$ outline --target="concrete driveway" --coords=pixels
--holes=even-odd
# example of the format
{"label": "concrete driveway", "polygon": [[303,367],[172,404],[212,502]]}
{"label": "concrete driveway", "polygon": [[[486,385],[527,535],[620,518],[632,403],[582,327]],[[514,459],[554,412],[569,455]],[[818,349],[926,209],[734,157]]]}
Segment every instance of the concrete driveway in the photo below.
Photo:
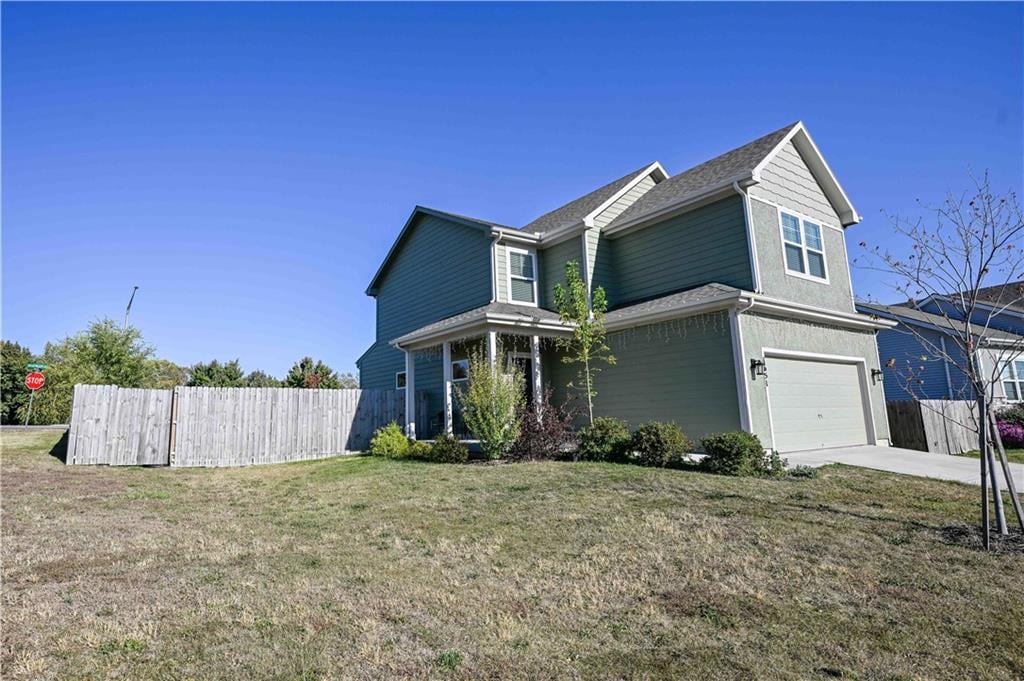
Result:
{"label": "concrete driveway", "polygon": [[[790,466],[803,465],[814,467],[837,463],[908,475],[954,481],[980,486],[979,460],[972,458],[937,454],[898,448],[865,445],[861,446],[816,450],[784,454]],[[1024,464],[1009,463],[1018,493],[1024,492]],[[1001,471],[999,484],[1003,485]]]}

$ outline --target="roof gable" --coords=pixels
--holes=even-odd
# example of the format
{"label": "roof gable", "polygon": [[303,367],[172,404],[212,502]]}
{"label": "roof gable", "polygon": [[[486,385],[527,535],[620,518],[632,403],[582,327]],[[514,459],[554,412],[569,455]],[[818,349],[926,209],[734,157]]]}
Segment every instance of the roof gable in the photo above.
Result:
{"label": "roof gable", "polygon": [[799,120],[674,176],[654,187],[623,212],[608,226],[613,230],[657,218],[683,205],[727,189],[734,183],[750,185],[759,182],[761,172],[789,142],[793,143],[816,180],[845,225],[857,223],[860,219],[803,125]]}
{"label": "roof gable", "polygon": [[494,229],[515,230],[510,227],[491,222],[421,206],[416,206],[410,215],[382,262],[365,292],[368,295],[373,296],[377,294],[380,282],[404,241],[412,229],[418,218],[429,215],[447,220],[474,229],[478,229],[489,233]]}
{"label": "roof gable", "polygon": [[653,162],[627,174],[591,192],[539,217],[522,227],[522,231],[545,233],[563,229],[582,223],[600,213],[638,182],[649,175],[654,175],[657,182],[669,176],[658,162]]}

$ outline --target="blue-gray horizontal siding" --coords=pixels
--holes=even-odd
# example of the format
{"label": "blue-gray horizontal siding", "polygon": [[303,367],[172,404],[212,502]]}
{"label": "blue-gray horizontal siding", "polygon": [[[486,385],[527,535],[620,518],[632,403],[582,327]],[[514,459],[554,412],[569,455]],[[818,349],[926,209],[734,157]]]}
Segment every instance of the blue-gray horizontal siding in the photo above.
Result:
{"label": "blue-gray horizontal siding", "polygon": [[565,267],[566,263],[573,260],[582,266],[583,254],[581,237],[574,236],[567,240],[540,251],[538,255],[541,278],[539,282],[540,300],[540,306],[551,310],[555,310],[554,293],[556,284],[565,282]]}
{"label": "blue-gray horizontal siding", "polygon": [[[485,232],[433,216],[423,216],[411,229],[380,282],[377,298],[377,339],[359,363],[361,388],[394,387],[395,373],[404,370],[404,354],[388,344],[391,340],[425,325],[486,304],[491,300],[490,239]],[[428,392],[428,414],[441,410],[441,363],[439,358],[424,355],[417,359],[416,390]]]}
{"label": "blue-gray horizontal siding", "polygon": [[[609,334],[608,342],[617,360],[611,367],[600,362],[596,381],[595,416],[610,416],[626,420],[633,429],[646,422],[654,420],[677,423],[697,446],[700,439],[709,433],[739,430],[740,426],[731,336],[728,313],[712,313],[675,321],[638,327]],[[577,380],[578,366],[560,362],[561,354],[553,349],[544,356],[545,383],[552,385],[554,398],[561,403],[569,399],[583,419],[586,409],[585,398],[577,391],[567,390],[566,383]]]}
{"label": "blue-gray horizontal siding", "polygon": [[594,283],[605,287],[610,305],[617,306],[713,282],[717,282],[748,290],[753,287],[742,200],[738,197],[725,199],[610,241],[610,260],[603,261],[599,250]]}
{"label": "blue-gray horizontal siding", "polygon": [[[941,333],[924,329],[918,329],[912,332],[903,324],[895,328],[879,331],[877,335],[879,358],[884,368],[884,387],[886,400],[939,399],[971,399],[964,394],[965,384],[962,373],[954,366],[950,366],[949,379],[947,383],[946,363],[934,349],[940,348]],[[949,339],[946,343],[946,352],[952,356],[957,355],[955,344]],[[891,362],[894,366],[886,366]]]}

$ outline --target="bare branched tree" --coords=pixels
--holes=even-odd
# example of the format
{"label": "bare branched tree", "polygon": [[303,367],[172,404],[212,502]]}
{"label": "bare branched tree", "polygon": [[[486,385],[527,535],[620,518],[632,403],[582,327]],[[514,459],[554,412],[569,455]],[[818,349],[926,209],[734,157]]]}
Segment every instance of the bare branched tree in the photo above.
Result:
{"label": "bare branched tree", "polygon": [[[975,188],[960,196],[949,194],[939,207],[922,206],[931,219],[888,216],[894,235],[908,255],[860,242],[864,252],[853,264],[889,275],[888,284],[914,309],[928,305],[928,311],[937,315],[940,334],[930,333],[915,324],[903,324],[904,332],[912,334],[930,359],[940,361],[957,374],[960,396],[976,402],[973,423],[959,424],[978,432],[982,489],[982,516],[985,546],[989,547],[989,485],[990,481],[1000,532],[1007,531],[995,466],[993,435],[998,445],[1004,478],[1013,498],[1018,518],[1024,528],[1019,501],[993,417],[996,387],[1003,379],[1015,375],[1012,363],[1024,354],[1024,341],[995,328],[1000,317],[1024,302],[1024,221],[1017,195],[1011,191],[1003,195],[993,194],[988,175],[973,179]],[[903,386],[918,399],[923,395],[922,363],[911,362],[895,368]],[[942,417],[951,418],[945,410]]]}

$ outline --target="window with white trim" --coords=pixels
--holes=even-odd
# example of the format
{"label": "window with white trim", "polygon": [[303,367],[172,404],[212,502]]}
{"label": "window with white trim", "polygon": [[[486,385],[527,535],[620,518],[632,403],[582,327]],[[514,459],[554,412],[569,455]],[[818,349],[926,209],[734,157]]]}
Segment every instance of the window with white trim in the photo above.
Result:
{"label": "window with white trim", "polygon": [[780,218],[786,271],[792,274],[828,282],[823,241],[822,225],[781,210]]}
{"label": "window with white trim", "polygon": [[1003,369],[1001,378],[1006,399],[1013,402],[1024,401],[1024,360],[1014,360],[1006,364]]}
{"label": "window with white trim", "polygon": [[402,371],[403,372],[396,372],[395,379],[395,389],[404,389],[406,386],[406,372]]}
{"label": "window with white trim", "polygon": [[451,379],[453,383],[467,381],[469,377],[469,363],[468,359],[460,359],[451,362]]}
{"label": "window with white trim", "polygon": [[509,298],[511,302],[515,302],[536,305],[536,257],[534,253],[528,250],[508,248],[507,253],[509,278],[508,279]]}

